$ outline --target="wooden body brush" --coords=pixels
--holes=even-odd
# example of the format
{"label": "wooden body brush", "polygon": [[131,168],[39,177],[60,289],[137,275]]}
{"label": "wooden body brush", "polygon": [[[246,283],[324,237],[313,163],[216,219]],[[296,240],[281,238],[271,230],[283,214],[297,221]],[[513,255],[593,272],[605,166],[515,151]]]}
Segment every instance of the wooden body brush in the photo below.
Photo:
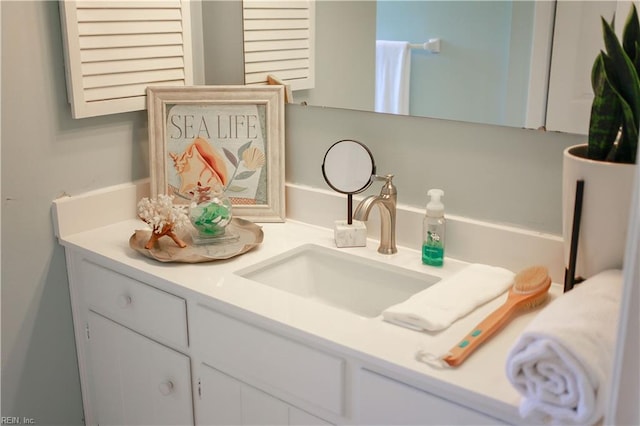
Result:
{"label": "wooden body brush", "polygon": [[551,284],[547,268],[540,266],[534,266],[523,270],[515,275],[513,284],[509,291],[507,301],[489,315],[481,322],[463,339],[457,345],[453,347],[442,360],[451,366],[458,366],[477,348],[509,321],[513,313],[522,308],[530,308],[538,306],[545,301]]}

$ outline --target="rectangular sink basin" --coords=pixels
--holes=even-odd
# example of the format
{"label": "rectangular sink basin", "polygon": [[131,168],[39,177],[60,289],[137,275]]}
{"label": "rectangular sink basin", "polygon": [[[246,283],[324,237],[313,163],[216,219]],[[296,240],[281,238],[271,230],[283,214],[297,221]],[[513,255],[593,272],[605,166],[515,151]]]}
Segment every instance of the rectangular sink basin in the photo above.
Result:
{"label": "rectangular sink basin", "polygon": [[440,278],[339,251],[311,244],[306,244],[251,266],[235,272],[235,274],[262,284],[310,299],[366,317],[377,317],[388,307],[401,302],[418,292],[425,289],[440,280]]}

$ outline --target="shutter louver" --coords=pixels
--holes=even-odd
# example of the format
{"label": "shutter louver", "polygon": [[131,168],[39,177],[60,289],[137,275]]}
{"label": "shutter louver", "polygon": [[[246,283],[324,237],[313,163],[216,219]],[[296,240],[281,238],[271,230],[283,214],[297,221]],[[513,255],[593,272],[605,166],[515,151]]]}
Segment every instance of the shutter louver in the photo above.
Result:
{"label": "shutter louver", "polygon": [[291,86],[292,90],[310,89],[314,87],[314,0],[271,1],[267,0],[243,0],[245,84],[267,84],[267,76],[271,74]]}
{"label": "shutter louver", "polygon": [[171,0],[113,0],[109,1],[91,0],[78,1],[62,0],[61,9],[65,47],[68,96],[74,118],[79,118],[146,109],[146,86],[181,86],[193,84],[189,1]]}

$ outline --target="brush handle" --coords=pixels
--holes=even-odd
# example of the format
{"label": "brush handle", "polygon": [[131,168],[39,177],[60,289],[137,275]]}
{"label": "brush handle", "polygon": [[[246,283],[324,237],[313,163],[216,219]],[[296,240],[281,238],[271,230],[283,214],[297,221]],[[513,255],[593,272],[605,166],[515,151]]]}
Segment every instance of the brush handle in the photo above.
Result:
{"label": "brush handle", "polygon": [[476,349],[485,341],[499,330],[508,320],[516,305],[511,300],[507,300],[506,302],[490,314],[482,321],[456,345],[450,350],[447,356],[442,359],[451,366],[458,366]]}

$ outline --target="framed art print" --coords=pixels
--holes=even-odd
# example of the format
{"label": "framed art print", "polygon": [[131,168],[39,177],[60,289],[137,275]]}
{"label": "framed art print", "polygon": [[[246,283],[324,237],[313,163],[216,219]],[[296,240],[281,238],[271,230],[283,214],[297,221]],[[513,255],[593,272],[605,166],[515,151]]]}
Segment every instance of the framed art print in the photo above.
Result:
{"label": "framed art print", "polygon": [[152,197],[161,194],[174,195],[174,204],[188,204],[199,186],[204,187],[220,185],[231,201],[234,216],[257,222],[276,222],[285,220],[284,179],[284,86],[213,86],[161,87],[147,88],[149,124],[151,191]]}

